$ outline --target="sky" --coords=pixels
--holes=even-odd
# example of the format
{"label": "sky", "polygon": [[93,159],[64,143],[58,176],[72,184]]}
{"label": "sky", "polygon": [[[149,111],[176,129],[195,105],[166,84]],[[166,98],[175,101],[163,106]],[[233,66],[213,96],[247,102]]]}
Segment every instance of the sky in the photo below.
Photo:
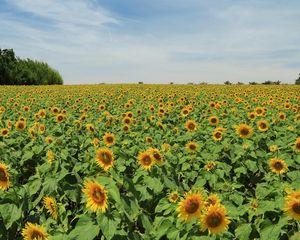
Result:
{"label": "sky", "polygon": [[52,67],[60,72],[66,84],[129,83],[136,83],[140,81],[147,83],[184,83],[193,82],[222,83],[228,80],[235,83],[252,81],[261,82],[268,80],[293,83],[300,72],[300,0],[294,0],[172,0],[0,0],[0,48],[13,48],[18,57],[29,58],[47,62]]}

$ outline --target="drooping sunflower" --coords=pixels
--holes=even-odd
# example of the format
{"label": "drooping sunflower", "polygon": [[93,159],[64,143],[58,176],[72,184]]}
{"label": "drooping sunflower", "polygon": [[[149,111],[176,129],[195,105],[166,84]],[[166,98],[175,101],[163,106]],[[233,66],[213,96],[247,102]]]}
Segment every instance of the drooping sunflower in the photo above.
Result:
{"label": "drooping sunflower", "polygon": [[177,191],[175,191],[171,192],[168,196],[168,200],[173,203],[176,203],[178,201],[179,197],[179,195]]}
{"label": "drooping sunflower", "polygon": [[195,142],[192,141],[188,142],[185,146],[186,150],[189,152],[194,153],[198,151],[199,145]]}
{"label": "drooping sunflower", "polygon": [[222,139],[222,132],[220,131],[214,131],[213,134],[212,138],[213,136],[213,140],[217,141],[221,141]]}
{"label": "drooping sunflower", "polygon": [[7,128],[2,128],[0,131],[1,136],[6,137],[9,135],[9,129]]}
{"label": "drooping sunflower", "polygon": [[284,160],[276,158],[272,158],[271,160],[270,158],[269,164],[271,171],[275,173],[280,174],[285,173],[288,169],[288,168]]}
{"label": "drooping sunflower", "polygon": [[159,149],[155,148],[150,148],[149,151],[152,155],[154,159],[155,163],[159,164],[157,165],[161,165],[165,162],[164,161],[163,157]]}
{"label": "drooping sunflower", "polygon": [[112,151],[111,151],[107,148],[101,148],[96,151],[96,160],[97,164],[101,167],[106,171],[107,171],[113,166],[114,162],[114,156]]}
{"label": "drooping sunflower", "polygon": [[138,161],[142,168],[147,169],[145,170],[150,170],[154,164],[155,162],[154,158],[151,152],[150,152],[146,150],[146,151],[139,153],[138,157]]}
{"label": "drooping sunflower", "polygon": [[214,126],[218,125],[219,121],[219,118],[216,116],[211,116],[209,119],[209,121],[210,125]]}
{"label": "drooping sunflower", "polygon": [[222,232],[227,231],[230,221],[228,217],[227,216],[227,212],[224,206],[220,204],[216,204],[214,205],[210,205],[200,219],[201,227],[202,231],[208,230],[210,234],[216,234]]}
{"label": "drooping sunflower", "polygon": [[44,207],[46,208],[48,213],[51,215],[54,220],[57,220],[58,216],[57,205],[55,199],[52,197],[47,196],[43,198]]}
{"label": "drooping sunflower", "polygon": [[299,190],[291,192],[286,198],[285,201],[285,205],[283,210],[291,217],[296,220],[299,221],[300,221],[300,188]]}
{"label": "drooping sunflower", "polygon": [[195,121],[193,120],[188,120],[185,124],[185,128],[189,131],[191,132],[196,130],[197,125]]}
{"label": "drooping sunflower", "polygon": [[300,138],[297,138],[294,144],[293,148],[295,152],[300,153]]}
{"label": "drooping sunflower", "polygon": [[115,144],[116,140],[115,142],[115,135],[111,133],[105,133],[103,137],[103,140],[106,146],[109,147]]}
{"label": "drooping sunflower", "polygon": [[264,132],[268,130],[268,122],[265,120],[259,120],[257,123],[257,125],[258,129],[262,132]]}
{"label": "drooping sunflower", "polygon": [[145,139],[147,143],[152,144],[153,142],[153,138],[151,137],[146,137]]}
{"label": "drooping sunflower", "polygon": [[82,190],[85,195],[87,199],[87,201],[86,205],[91,211],[96,212],[98,211],[103,213],[106,212],[108,206],[107,204],[107,200],[108,198],[106,189],[99,183],[95,181],[87,180],[84,184],[84,189]]}
{"label": "drooping sunflower", "polygon": [[203,196],[198,192],[187,192],[189,193],[185,193],[184,199],[181,200],[178,204],[177,212],[179,212],[179,213],[178,217],[185,221],[188,221],[194,218],[199,218],[205,206],[205,204]]}
{"label": "drooping sunflower", "polygon": [[9,173],[7,169],[7,167],[4,163],[0,163],[0,189],[4,190],[8,189],[10,184],[9,177]]}
{"label": "drooping sunflower", "polygon": [[238,127],[237,125],[236,132],[241,138],[250,138],[252,136],[253,132],[252,126],[251,128],[249,125],[245,124],[240,124]]}
{"label": "drooping sunflower", "polygon": [[50,164],[54,161],[55,157],[55,154],[52,150],[48,150],[46,156],[47,154],[47,160],[49,164],[50,162]]}
{"label": "drooping sunflower", "polygon": [[39,224],[35,224],[28,222],[27,222],[25,226],[22,230],[22,235],[24,239],[25,240],[47,240],[47,233],[43,226],[37,225]]}
{"label": "drooping sunflower", "polygon": [[26,127],[26,121],[24,120],[20,120],[16,122],[15,126],[18,131],[21,131],[25,129]]}

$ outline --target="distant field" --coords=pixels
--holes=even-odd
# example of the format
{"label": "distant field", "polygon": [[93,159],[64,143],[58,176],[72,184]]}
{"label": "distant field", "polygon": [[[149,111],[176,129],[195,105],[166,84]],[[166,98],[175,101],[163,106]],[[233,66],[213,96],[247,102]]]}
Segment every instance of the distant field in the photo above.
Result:
{"label": "distant field", "polygon": [[0,92],[0,239],[78,239],[82,240],[103,239],[246,239],[300,239],[300,86],[198,85],[104,85],[18,87],[1,86]]}

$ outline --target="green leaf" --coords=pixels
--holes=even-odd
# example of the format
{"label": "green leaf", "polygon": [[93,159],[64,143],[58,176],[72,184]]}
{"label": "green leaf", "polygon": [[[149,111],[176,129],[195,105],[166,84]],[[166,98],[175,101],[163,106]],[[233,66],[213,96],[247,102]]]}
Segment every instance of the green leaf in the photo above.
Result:
{"label": "green leaf", "polygon": [[288,218],[285,216],[279,220],[277,224],[272,224],[268,226],[261,230],[260,235],[260,239],[262,240],[279,239],[280,231],[281,233],[281,228],[288,223]]}
{"label": "green leaf", "polygon": [[110,219],[106,216],[104,215],[100,215],[99,218],[99,226],[102,232],[105,237],[105,238],[109,240],[113,238],[117,231],[118,222],[112,219]]}
{"label": "green leaf", "polygon": [[235,231],[235,236],[236,234],[237,239],[242,240],[248,240],[252,230],[251,224],[242,224],[238,226]]}
{"label": "green leaf", "polygon": [[88,215],[85,215],[80,218],[75,227],[70,233],[68,237],[69,237],[70,240],[78,240],[76,239],[85,240],[93,240],[99,233],[100,229],[93,221]]}
{"label": "green leaf", "polygon": [[12,204],[1,204],[0,207],[0,212],[3,219],[4,224],[7,230],[8,229],[12,226],[12,224],[21,218],[22,213],[21,209],[19,209],[16,205]]}

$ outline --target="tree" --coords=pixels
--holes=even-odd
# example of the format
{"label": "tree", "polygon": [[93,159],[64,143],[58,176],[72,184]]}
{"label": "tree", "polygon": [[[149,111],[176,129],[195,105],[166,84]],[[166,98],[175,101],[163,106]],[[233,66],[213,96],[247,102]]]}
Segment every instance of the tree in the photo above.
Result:
{"label": "tree", "polygon": [[225,85],[231,85],[232,83],[231,82],[227,80],[227,81],[224,82]]}
{"label": "tree", "polygon": [[295,82],[295,84],[300,85],[300,75],[299,73],[299,77]]}
{"label": "tree", "polygon": [[13,49],[0,49],[0,85],[44,85],[59,84],[63,84],[63,80],[59,72],[53,69],[46,63],[33,60],[29,59],[21,59],[16,57],[14,53]]}

